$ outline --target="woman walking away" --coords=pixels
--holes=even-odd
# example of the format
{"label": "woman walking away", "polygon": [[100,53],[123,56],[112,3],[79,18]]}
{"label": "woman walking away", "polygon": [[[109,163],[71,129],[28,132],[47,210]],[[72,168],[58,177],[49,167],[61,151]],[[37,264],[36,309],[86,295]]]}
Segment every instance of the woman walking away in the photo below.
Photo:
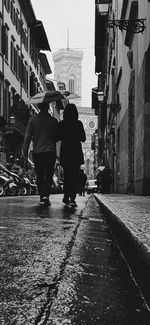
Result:
{"label": "woman walking away", "polygon": [[71,103],[66,105],[63,116],[63,121],[60,121],[58,127],[58,136],[60,140],[62,140],[61,144],[60,155],[60,163],[64,170],[64,193],[63,204],[69,205],[73,207],[77,206],[75,200],[78,188],[78,183],[80,166],[84,163],[83,151],[82,150],[81,142],[85,142],[86,138],[84,128],[82,122],[78,118],[78,112],[75,104]]}
{"label": "woman walking away", "polygon": [[26,132],[23,147],[23,153],[26,158],[28,155],[28,151],[31,140],[33,141],[33,157],[35,166],[35,170],[37,181],[38,192],[40,196],[40,205],[50,206],[49,197],[51,190],[53,179],[54,169],[56,158],[56,149],[57,133],[58,121],[48,113],[49,106],[48,102],[39,104],[40,113],[33,116],[29,121]]}

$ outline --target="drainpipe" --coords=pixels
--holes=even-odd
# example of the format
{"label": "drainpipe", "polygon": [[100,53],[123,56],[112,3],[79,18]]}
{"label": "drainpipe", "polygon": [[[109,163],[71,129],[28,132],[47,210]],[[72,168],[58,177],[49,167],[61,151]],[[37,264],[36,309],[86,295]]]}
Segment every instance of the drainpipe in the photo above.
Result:
{"label": "drainpipe", "polygon": [[[0,127],[0,134],[2,142],[2,151],[0,151],[0,162],[4,164],[4,166],[6,162],[5,145],[5,121],[4,119],[4,124],[2,120],[2,125]],[[4,115],[4,57],[3,48],[2,51],[2,98],[0,99],[1,101],[1,105],[2,111],[1,113],[3,117]],[[4,28],[4,0],[2,0],[2,28]],[[3,36],[5,35],[2,35],[2,42],[4,41]],[[3,47],[3,42],[2,45]]]}
{"label": "drainpipe", "polygon": [[[2,73],[3,77],[2,88],[2,114],[4,114],[4,54],[2,54]],[[4,0],[2,0],[2,25],[4,29]],[[3,38],[2,41],[3,43]]]}
{"label": "drainpipe", "polygon": [[[22,100],[22,30],[21,28],[20,39],[20,64],[21,62],[20,67],[20,96]],[[20,20],[22,23],[22,10],[20,5]],[[22,27],[22,24],[21,25]]]}
{"label": "drainpipe", "polygon": [[29,26],[28,29],[28,35],[27,33],[28,37],[28,99],[30,96],[30,35],[31,37],[30,32],[31,32]]}

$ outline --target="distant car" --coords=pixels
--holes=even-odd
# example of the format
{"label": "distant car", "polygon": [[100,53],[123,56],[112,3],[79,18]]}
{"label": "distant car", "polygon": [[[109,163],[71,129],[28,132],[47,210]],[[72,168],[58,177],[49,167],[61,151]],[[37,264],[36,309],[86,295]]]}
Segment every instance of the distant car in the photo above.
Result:
{"label": "distant car", "polygon": [[90,179],[92,180],[87,180],[86,185],[86,190],[88,194],[96,192],[94,193],[96,193],[98,189],[97,180],[95,179]]}

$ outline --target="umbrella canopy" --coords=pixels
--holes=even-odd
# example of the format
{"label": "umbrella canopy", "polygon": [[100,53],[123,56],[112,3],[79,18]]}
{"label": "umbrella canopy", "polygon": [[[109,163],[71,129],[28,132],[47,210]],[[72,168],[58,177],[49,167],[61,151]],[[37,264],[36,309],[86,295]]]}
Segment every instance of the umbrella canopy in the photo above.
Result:
{"label": "umbrella canopy", "polygon": [[105,168],[106,167],[102,165],[98,167],[97,170],[98,171],[103,171]]}
{"label": "umbrella canopy", "polygon": [[68,92],[70,91],[64,90],[66,91],[62,91],[62,94],[68,98],[66,99],[73,99],[80,98],[82,97],[74,93]]}
{"label": "umbrella canopy", "polygon": [[64,95],[59,91],[53,90],[51,91],[41,92],[36,94],[27,101],[26,104],[38,104],[46,102],[53,102],[63,99],[65,99],[65,95]]}

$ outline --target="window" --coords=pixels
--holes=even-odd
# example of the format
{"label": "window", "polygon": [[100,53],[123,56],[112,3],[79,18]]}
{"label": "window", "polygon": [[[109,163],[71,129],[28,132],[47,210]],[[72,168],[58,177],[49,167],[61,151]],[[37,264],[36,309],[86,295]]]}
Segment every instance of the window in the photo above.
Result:
{"label": "window", "polygon": [[2,50],[6,60],[8,61],[8,34],[9,28],[7,24],[5,24],[2,28]]}
{"label": "window", "polygon": [[10,11],[10,0],[4,0],[4,4],[6,9],[9,14]]}
{"label": "window", "polygon": [[17,74],[17,50],[14,46],[14,69],[16,76]]}
{"label": "window", "polygon": [[16,26],[16,30],[19,36],[20,32],[20,21],[19,16],[19,12],[17,9],[16,13],[16,17],[15,22]]}
{"label": "window", "polygon": [[24,61],[24,57],[25,56],[21,55],[21,59],[20,64],[21,64],[20,69],[21,67],[21,81],[24,85],[24,64],[23,59]]}
{"label": "window", "polygon": [[[24,58],[22,54],[21,59],[21,81],[23,86],[26,91],[28,90],[28,65],[26,61],[24,61]],[[20,73],[18,70],[17,73]],[[19,64],[19,61],[18,62]]]}
{"label": "window", "polygon": [[15,25],[16,16],[15,15],[15,9],[13,3],[13,1],[11,1],[10,10],[10,16],[13,24]]}
{"label": "window", "polygon": [[69,79],[69,91],[73,93],[75,92],[75,81],[73,77],[72,77],[70,78]]}
{"label": "window", "polygon": [[4,112],[4,116],[7,121],[8,119],[8,114],[10,102],[10,98],[9,87],[9,83],[8,85],[7,81],[5,81],[4,90],[4,108],[5,108]]}
{"label": "window", "polygon": [[28,50],[28,35],[26,30],[25,29],[24,38],[24,46],[26,50],[27,52]]}
{"label": "window", "polygon": [[0,15],[0,54],[2,51],[2,18]]}
{"label": "window", "polygon": [[28,50],[28,35],[27,31],[24,27],[23,25],[23,21],[21,19],[21,38],[23,45],[24,43],[24,48],[25,48],[27,52]]}
{"label": "window", "polygon": [[32,70],[31,72],[30,77],[30,96],[32,96],[36,94],[37,92],[37,79],[36,79],[34,74]]}
{"label": "window", "polygon": [[20,62],[19,49],[17,45],[15,48],[14,46],[14,71],[17,78],[18,79],[20,79]]}
{"label": "window", "polygon": [[15,70],[15,60],[14,45],[14,39],[12,35],[10,50],[11,50],[10,56],[10,60],[11,68],[14,73]]}
{"label": "window", "polygon": [[26,91],[28,91],[28,65],[26,61],[25,62],[24,69],[25,79],[24,86]]}
{"label": "window", "polygon": [[0,78],[0,115],[2,115],[2,81]]}

